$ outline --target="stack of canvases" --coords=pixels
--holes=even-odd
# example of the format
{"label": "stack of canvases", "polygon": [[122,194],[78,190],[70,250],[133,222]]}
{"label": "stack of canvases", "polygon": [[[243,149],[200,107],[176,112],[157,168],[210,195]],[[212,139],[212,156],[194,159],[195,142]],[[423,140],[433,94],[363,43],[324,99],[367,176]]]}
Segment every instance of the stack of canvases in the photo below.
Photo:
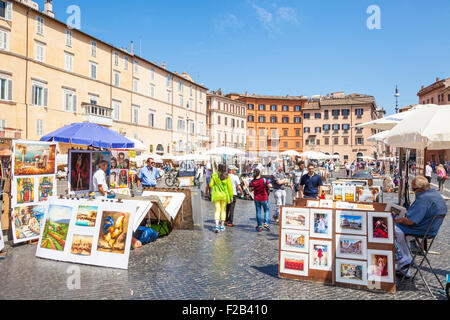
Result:
{"label": "stack of canvases", "polygon": [[296,279],[335,284],[360,288],[378,289],[384,291],[395,291],[395,281],[393,271],[393,253],[394,249],[393,230],[393,222],[391,214],[386,212],[364,212],[352,210],[342,210],[300,207],[282,207],[280,238],[279,275],[283,278]]}
{"label": "stack of canvases", "polygon": [[56,198],[56,178],[55,180],[56,168],[55,161],[57,144],[53,143],[19,140],[14,142],[13,147],[12,176],[11,194],[12,222],[13,239],[15,243],[38,239],[40,234],[40,224],[47,206],[50,199]]}
{"label": "stack of canvases", "polygon": [[135,202],[120,203],[116,201],[80,200],[61,200],[52,200],[45,214],[42,234],[39,240],[36,256],[49,259],[117,268],[127,269],[131,243],[137,207]]}

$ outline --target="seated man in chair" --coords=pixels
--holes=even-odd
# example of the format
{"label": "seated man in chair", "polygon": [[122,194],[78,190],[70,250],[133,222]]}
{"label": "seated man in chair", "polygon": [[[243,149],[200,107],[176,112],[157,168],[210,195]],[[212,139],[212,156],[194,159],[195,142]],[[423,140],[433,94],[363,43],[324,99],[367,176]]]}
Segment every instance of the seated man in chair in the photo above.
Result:
{"label": "seated man in chair", "polygon": [[[430,184],[426,178],[422,176],[417,176],[412,182],[412,189],[416,195],[416,199],[407,212],[406,217],[395,219],[396,249],[396,267],[397,273],[401,276],[405,275],[407,279],[410,277],[409,273],[405,274],[408,267],[412,260],[408,248],[408,244],[406,240],[405,234],[412,235],[423,236],[432,220],[435,215],[447,214],[447,209],[446,202],[439,193],[435,190],[430,189]],[[429,232],[428,236],[436,236],[443,220],[435,222]]]}

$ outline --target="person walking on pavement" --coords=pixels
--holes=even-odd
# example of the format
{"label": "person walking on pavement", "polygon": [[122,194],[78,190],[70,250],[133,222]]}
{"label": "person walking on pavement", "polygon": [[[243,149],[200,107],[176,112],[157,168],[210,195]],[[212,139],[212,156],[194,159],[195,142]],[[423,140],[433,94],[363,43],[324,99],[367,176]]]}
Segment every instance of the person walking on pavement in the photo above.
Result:
{"label": "person walking on pavement", "polygon": [[350,174],[350,164],[347,162],[344,163],[344,164],[347,176],[348,178]]}
{"label": "person walking on pavement", "polygon": [[233,193],[231,203],[228,204],[226,208],[226,216],[225,225],[231,227],[233,227],[233,220],[235,207],[237,196],[237,191],[238,189],[242,195],[243,193],[242,187],[241,187],[239,178],[236,174],[238,168],[233,165],[229,167],[229,177],[231,181],[233,190]]}
{"label": "person walking on pavement", "polygon": [[209,185],[211,189],[211,202],[213,202],[215,206],[215,221],[216,225],[215,232],[218,233],[221,231],[225,230],[226,208],[227,204],[231,203],[231,200],[233,196],[233,189],[232,184],[225,166],[224,164],[218,164],[218,172],[212,173],[211,180]]}
{"label": "person walking on pavement", "polygon": [[321,176],[315,173],[315,166],[312,164],[308,164],[308,174],[303,176],[301,180],[301,184],[300,193],[301,197],[306,198],[318,199],[321,192],[322,186],[323,184]]}
{"label": "person walking on pavement", "polygon": [[283,170],[283,165],[279,164],[276,172],[272,176],[272,185],[273,185],[275,201],[276,201],[275,212],[273,216],[274,220],[277,224],[279,220],[280,208],[286,204],[286,185],[289,184],[289,180]]}
{"label": "person walking on pavement", "polygon": [[437,169],[437,178],[439,185],[439,190],[441,193],[444,189],[444,185],[447,178],[448,178],[447,175],[446,171],[443,165],[441,164],[440,164]]}
{"label": "person walking on pavement", "polygon": [[[268,201],[268,194],[267,189],[272,187],[269,181],[261,177],[261,173],[259,169],[255,169],[253,173],[253,179],[249,185],[254,194],[254,200],[256,211],[256,217],[257,223],[256,230],[259,232],[263,230],[270,231],[269,224],[269,217],[270,211]],[[262,223],[261,218],[261,214],[262,208],[264,211],[264,224]]]}
{"label": "person walking on pavement", "polygon": [[431,164],[430,166],[430,162],[428,162],[425,169],[425,173],[426,179],[427,179],[430,184],[431,182],[433,170]]}

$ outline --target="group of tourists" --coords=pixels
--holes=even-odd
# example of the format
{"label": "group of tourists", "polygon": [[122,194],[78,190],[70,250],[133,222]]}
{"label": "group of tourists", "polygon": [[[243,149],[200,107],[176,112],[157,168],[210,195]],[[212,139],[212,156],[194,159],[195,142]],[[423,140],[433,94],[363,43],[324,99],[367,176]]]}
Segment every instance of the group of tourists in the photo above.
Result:
{"label": "group of tourists", "polygon": [[437,166],[434,161],[432,162],[427,162],[425,169],[425,176],[429,183],[431,183],[432,179],[433,173],[435,173],[437,177],[438,187],[440,192],[443,192],[445,183],[448,178],[449,169],[449,165],[445,163],[438,164]]}

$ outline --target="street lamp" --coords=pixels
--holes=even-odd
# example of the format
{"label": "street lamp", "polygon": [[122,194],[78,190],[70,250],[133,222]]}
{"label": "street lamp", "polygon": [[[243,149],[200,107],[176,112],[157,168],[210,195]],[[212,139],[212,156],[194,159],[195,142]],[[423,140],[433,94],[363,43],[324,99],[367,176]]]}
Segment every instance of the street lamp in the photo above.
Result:
{"label": "street lamp", "polygon": [[398,87],[396,84],[395,94],[396,102],[396,109],[395,107],[396,113],[399,113],[398,101],[399,95],[400,97]]}

